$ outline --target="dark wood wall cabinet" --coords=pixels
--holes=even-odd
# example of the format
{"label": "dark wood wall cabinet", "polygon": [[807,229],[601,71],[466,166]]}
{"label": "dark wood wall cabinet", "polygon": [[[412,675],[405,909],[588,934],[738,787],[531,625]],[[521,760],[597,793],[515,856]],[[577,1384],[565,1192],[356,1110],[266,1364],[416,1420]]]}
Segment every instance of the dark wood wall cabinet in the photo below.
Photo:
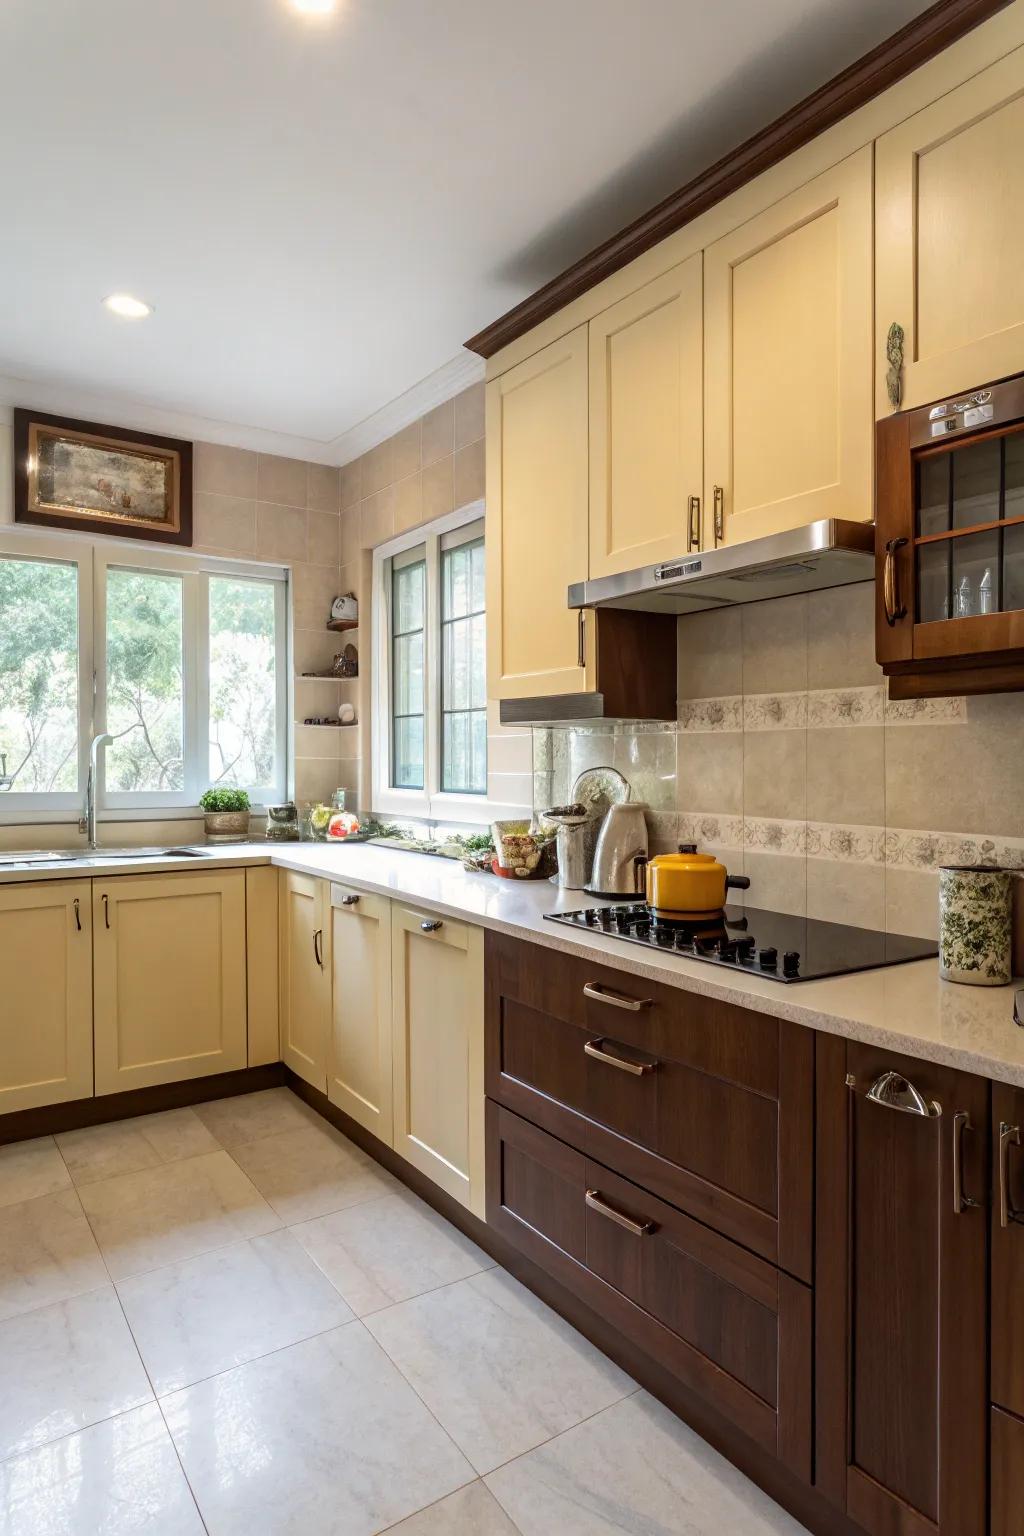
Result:
{"label": "dark wood wall cabinet", "polygon": [[699,1399],[727,1429],[718,1446],[750,1469],[749,1445],[772,1458],[779,1474],[755,1473],[777,1498],[802,1485],[801,1518],[823,1536],[855,1531],[886,1536],[1024,1536],[1024,1094],[969,1075],[824,1034],[490,932],[486,951],[487,1221],[504,1240],[652,1362],[650,1386],[668,1399],[659,1370]]}
{"label": "dark wood wall cabinet", "polygon": [[1024,689],[1024,374],[972,390],[954,399],[893,416],[877,423],[876,460],[877,653],[894,699]]}

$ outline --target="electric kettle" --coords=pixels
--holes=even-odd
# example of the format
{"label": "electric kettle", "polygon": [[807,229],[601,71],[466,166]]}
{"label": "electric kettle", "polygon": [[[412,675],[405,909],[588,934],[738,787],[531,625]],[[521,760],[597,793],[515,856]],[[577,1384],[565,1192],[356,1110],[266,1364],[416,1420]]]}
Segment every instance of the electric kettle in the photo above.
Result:
{"label": "electric kettle", "polygon": [[646,805],[640,802],[625,801],[609,806],[602,823],[596,845],[590,882],[585,888],[590,894],[607,897],[636,897],[643,895],[643,869],[648,853],[648,835],[645,815]]}

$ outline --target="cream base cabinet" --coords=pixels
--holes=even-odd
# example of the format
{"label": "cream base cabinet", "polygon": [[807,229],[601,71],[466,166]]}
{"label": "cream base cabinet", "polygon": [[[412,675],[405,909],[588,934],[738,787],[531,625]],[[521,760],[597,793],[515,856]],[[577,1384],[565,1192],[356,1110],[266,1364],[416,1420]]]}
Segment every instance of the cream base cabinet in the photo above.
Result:
{"label": "cream base cabinet", "polygon": [[330,928],[331,987],[332,995],[327,1090],[329,1100],[390,1147],[393,1135],[391,964],[391,915],[389,899],[336,884],[331,885]]}
{"label": "cream base cabinet", "polygon": [[702,256],[699,251],[671,271],[627,297],[589,323],[590,420],[589,536],[589,574],[593,579],[674,558],[699,546],[703,473],[703,433]]}
{"label": "cream base cabinet", "polygon": [[876,144],[876,410],[879,417],[888,413],[886,338],[893,322],[905,332],[900,406],[908,409],[994,381],[1024,366],[1024,49],[1019,48],[885,134]]}
{"label": "cream base cabinet", "polygon": [[323,1092],[327,1092],[327,1069],[331,998],[331,964],[329,955],[330,921],[330,882],[294,872],[282,872],[280,894],[280,1031],[281,1059],[299,1076]]}
{"label": "cream base cabinet", "polygon": [[0,886],[0,986],[3,994],[0,1006],[0,1114],[88,1097],[93,1093],[92,930],[89,881],[52,881]]}
{"label": "cream base cabinet", "polygon": [[392,908],[394,1096],[394,1150],[449,1194],[484,1220],[483,934],[480,929],[394,902]]}
{"label": "cream base cabinet", "polygon": [[710,531],[704,545],[737,542],[805,525],[825,516],[866,521],[873,516],[872,221],[872,149],[868,145],[707,248],[704,254],[705,314],[705,513]]}
{"label": "cream base cabinet", "polygon": [[588,408],[587,327],[582,326],[486,385],[486,521],[488,697],[496,700],[590,691],[595,687],[594,647],[576,613],[567,607],[567,586],[586,579],[588,568]]}
{"label": "cream base cabinet", "polygon": [[244,871],[229,870],[191,874],[122,876],[93,881],[95,1089],[98,1095],[245,1068],[247,1061],[246,927]]}

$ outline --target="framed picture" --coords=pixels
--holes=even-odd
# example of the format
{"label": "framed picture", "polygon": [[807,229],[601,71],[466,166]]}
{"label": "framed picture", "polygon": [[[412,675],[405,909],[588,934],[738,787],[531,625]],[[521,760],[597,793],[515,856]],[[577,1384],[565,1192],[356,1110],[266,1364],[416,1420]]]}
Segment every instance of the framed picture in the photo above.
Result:
{"label": "framed picture", "polygon": [[14,412],[14,521],[123,537],[133,537],[188,546],[192,545],[192,444],[186,441],[16,408]]}

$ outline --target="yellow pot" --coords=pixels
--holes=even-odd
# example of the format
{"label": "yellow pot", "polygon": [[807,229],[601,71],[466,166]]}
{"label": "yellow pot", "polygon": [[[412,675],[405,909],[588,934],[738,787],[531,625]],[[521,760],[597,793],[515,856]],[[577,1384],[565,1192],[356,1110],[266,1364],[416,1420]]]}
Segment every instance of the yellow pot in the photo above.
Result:
{"label": "yellow pot", "polygon": [[676,854],[660,855],[650,860],[646,867],[646,897],[648,906],[658,915],[665,918],[697,918],[717,912],[725,906],[727,889],[748,889],[750,883],[747,877],[729,875],[725,867],[713,855],[690,852],[681,852]]}

